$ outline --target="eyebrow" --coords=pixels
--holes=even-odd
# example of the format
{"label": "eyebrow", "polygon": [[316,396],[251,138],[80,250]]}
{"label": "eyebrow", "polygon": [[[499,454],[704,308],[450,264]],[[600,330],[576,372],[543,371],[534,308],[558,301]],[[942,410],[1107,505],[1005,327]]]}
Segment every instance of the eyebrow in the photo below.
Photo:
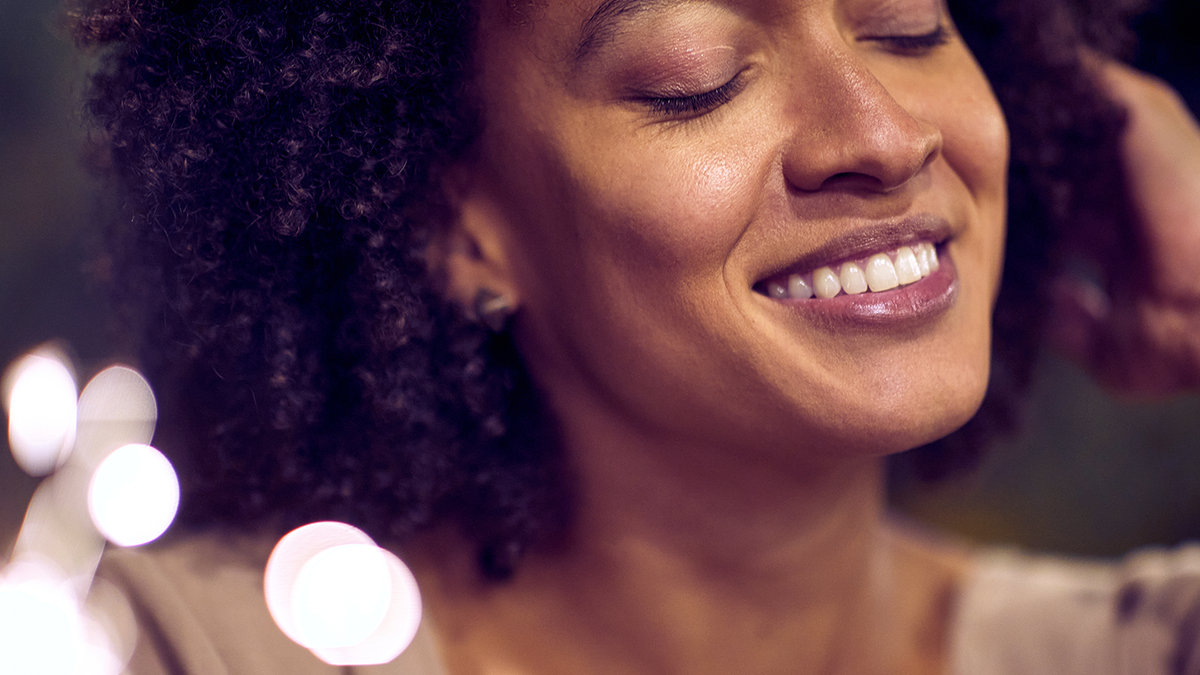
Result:
{"label": "eyebrow", "polygon": [[691,0],[605,0],[581,27],[579,40],[572,56],[572,61],[577,64],[589,58],[596,50],[612,40],[618,34],[621,24],[639,14],[682,4]]}

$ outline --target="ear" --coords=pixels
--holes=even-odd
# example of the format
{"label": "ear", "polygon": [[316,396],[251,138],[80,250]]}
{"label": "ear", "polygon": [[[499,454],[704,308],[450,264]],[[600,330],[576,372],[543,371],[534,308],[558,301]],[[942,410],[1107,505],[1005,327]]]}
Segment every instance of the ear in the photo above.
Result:
{"label": "ear", "polygon": [[521,304],[512,265],[513,240],[511,227],[493,190],[470,164],[454,165],[444,176],[443,186],[450,209],[450,221],[430,247],[430,267],[441,272],[445,280],[445,298],[459,305],[469,317],[474,314],[474,303],[481,290],[504,297],[512,308]]}

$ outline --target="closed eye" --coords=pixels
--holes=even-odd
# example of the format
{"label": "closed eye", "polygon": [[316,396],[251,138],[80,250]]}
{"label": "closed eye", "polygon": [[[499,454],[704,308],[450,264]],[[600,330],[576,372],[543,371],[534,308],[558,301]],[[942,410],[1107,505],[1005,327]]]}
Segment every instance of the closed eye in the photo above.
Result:
{"label": "closed eye", "polygon": [[950,31],[943,25],[939,25],[936,29],[928,33],[916,35],[889,35],[860,37],[859,40],[879,43],[889,50],[901,55],[921,55],[949,42],[951,38]]}
{"label": "closed eye", "polygon": [[740,91],[744,85],[742,73],[739,73],[723,85],[709,91],[683,96],[644,95],[636,97],[636,101],[647,107],[652,113],[666,117],[694,117],[708,113],[731,101]]}

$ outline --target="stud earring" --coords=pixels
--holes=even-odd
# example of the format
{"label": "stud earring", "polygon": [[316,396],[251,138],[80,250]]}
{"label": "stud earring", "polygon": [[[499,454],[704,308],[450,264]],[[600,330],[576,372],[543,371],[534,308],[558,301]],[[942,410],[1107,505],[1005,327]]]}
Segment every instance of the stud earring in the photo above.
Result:
{"label": "stud earring", "polygon": [[515,311],[515,308],[506,296],[485,288],[480,288],[474,298],[473,307],[475,319],[494,332],[500,332],[504,329],[509,319]]}

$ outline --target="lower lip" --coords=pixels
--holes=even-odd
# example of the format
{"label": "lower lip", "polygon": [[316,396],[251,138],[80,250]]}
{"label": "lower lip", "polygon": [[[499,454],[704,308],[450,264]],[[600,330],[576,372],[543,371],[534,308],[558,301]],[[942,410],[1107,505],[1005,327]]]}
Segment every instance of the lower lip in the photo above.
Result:
{"label": "lower lip", "polygon": [[816,317],[824,322],[834,325],[881,329],[893,329],[915,327],[934,320],[947,312],[953,304],[959,289],[954,263],[944,250],[939,250],[939,270],[928,277],[909,285],[882,292],[867,292],[853,295],[843,294],[830,299],[774,300],[797,312]]}

